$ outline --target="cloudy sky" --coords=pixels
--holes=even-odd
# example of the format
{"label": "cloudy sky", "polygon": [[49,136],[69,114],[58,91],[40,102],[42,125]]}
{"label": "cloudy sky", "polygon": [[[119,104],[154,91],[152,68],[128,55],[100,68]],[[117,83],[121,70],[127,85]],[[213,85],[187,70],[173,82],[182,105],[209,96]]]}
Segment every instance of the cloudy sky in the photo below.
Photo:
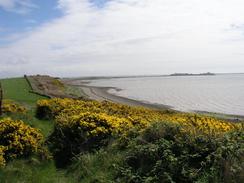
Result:
{"label": "cloudy sky", "polygon": [[0,77],[19,76],[25,74],[49,74],[59,76],[119,75],[156,74],[167,74],[177,72],[244,72],[244,0],[238,0],[110,0],[0,0]]}

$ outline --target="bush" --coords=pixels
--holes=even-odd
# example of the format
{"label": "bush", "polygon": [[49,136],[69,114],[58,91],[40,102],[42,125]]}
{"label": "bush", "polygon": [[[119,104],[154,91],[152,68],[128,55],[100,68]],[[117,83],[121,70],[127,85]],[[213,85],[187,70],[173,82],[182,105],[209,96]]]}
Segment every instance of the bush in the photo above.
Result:
{"label": "bush", "polygon": [[185,182],[189,183],[194,182],[238,182],[239,180],[243,180],[243,165],[244,145],[243,143],[244,131],[238,131],[216,137],[214,136],[208,136],[199,132],[198,135],[186,132],[183,127],[165,123],[159,123],[147,129],[139,137],[132,139],[127,147],[124,165],[117,167],[118,171],[118,178],[120,182],[138,183],[149,182],[157,183],[158,182]]}
{"label": "bush", "polygon": [[[36,116],[41,119],[53,119],[57,117],[60,113],[70,115],[78,115],[81,113],[86,113],[86,112],[99,114],[104,113],[110,116],[121,118],[125,118],[131,122],[134,126],[138,126],[142,129],[148,127],[151,123],[161,121],[166,121],[174,124],[178,124],[183,125],[201,132],[207,134],[216,134],[216,135],[242,128],[240,123],[231,123],[224,120],[219,119],[211,117],[187,113],[171,112],[167,111],[157,111],[139,107],[132,107],[124,105],[112,103],[113,102],[106,102],[86,101],[70,99],[62,99],[54,98],[56,99],[42,100],[37,101],[37,107]],[[194,133],[194,130],[191,131]]]}
{"label": "bush", "polygon": [[6,114],[13,113],[26,113],[26,111],[27,111],[25,107],[13,102],[14,101],[8,100],[4,100],[3,103],[2,109],[3,113],[8,113]]}
{"label": "bush", "polygon": [[1,120],[0,121],[0,160],[1,164],[5,164],[3,162],[19,157],[25,157],[30,155],[33,153],[42,152],[43,136],[39,130],[33,128],[27,125],[22,121],[18,120],[13,120],[9,118],[5,118]]}
{"label": "bush", "polygon": [[[137,107],[133,107],[107,102],[86,101],[70,99],[52,99],[48,100],[40,100],[37,104],[37,117],[46,119],[55,118],[56,120],[54,131],[48,139],[48,143],[56,161],[57,166],[62,167],[70,163],[71,159],[78,154],[86,152],[91,152],[107,145],[112,138],[118,135],[120,140],[119,148],[126,150],[129,148],[134,159],[128,158],[128,168],[124,173],[121,169],[121,175],[136,177],[138,181],[149,181],[155,182],[157,178],[184,182],[197,180],[205,176],[204,171],[208,170],[206,179],[218,172],[217,170],[210,172],[208,168],[213,166],[207,161],[219,145],[217,141],[223,137],[227,132],[242,130],[243,128],[241,123],[231,123],[223,120],[210,117],[193,114],[164,111],[158,111]],[[140,136],[142,145],[133,140],[142,130],[146,131]],[[148,128],[153,122],[158,122],[156,126]],[[134,167],[129,162],[136,162],[136,167]]]}
{"label": "bush", "polygon": [[5,162],[6,164],[4,157],[4,147],[2,146],[0,146],[0,168],[5,166]]}
{"label": "bush", "polygon": [[47,119],[52,119],[57,115],[70,104],[70,103],[74,101],[72,99],[68,100],[55,98],[56,99],[50,99],[52,100],[46,99],[40,100],[37,102],[36,117],[40,119],[44,119],[49,120]]}
{"label": "bush", "polygon": [[48,140],[51,150],[53,153],[56,160],[58,166],[63,166],[69,163],[70,159],[76,155],[83,152],[91,152],[100,148],[106,145],[111,137],[112,137],[127,131],[132,125],[127,119],[110,116],[105,114],[81,113],[78,115],[73,115],[61,114],[57,117],[55,125],[54,131],[51,135]]}

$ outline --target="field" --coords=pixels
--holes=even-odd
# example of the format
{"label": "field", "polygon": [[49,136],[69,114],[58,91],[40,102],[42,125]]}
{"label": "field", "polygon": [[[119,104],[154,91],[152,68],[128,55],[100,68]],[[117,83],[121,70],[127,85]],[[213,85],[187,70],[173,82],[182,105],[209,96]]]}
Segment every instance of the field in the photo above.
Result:
{"label": "field", "polygon": [[12,79],[7,79],[1,80],[2,86],[4,90],[4,98],[13,100],[17,102],[22,103],[25,105],[27,105],[34,106],[37,100],[44,98],[38,95],[30,93],[31,89],[30,87],[24,78],[14,78]]}
{"label": "field", "polygon": [[[1,80],[4,92],[4,98],[12,101],[5,101],[5,113],[0,119],[0,133],[2,140],[0,140],[0,166],[2,164],[0,171],[0,182],[6,183],[25,182],[55,183],[69,182],[100,183],[115,182],[128,183],[187,182],[211,182],[215,183],[226,182],[240,182],[244,177],[243,163],[244,145],[243,123],[232,123],[225,120],[194,114],[174,112],[166,110],[160,111],[138,107],[134,107],[108,102],[99,102],[88,100],[79,100],[67,98],[63,99],[56,98],[50,99],[29,92],[31,89],[24,77]],[[17,121],[21,119],[24,123]]]}

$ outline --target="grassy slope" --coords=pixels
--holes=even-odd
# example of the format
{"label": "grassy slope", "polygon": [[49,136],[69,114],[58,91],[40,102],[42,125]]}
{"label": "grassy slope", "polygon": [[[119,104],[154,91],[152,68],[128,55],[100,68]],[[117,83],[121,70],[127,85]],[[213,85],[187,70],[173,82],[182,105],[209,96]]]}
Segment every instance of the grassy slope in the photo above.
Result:
{"label": "grassy slope", "polygon": [[[41,162],[33,157],[29,159],[16,160],[9,162],[7,166],[2,170],[0,170],[0,183],[14,183],[18,182],[33,183],[31,182],[40,183],[44,183],[48,182],[52,183],[58,182],[62,183],[63,182],[74,182],[67,178],[66,178],[63,172],[57,170],[53,162]],[[28,92],[32,89],[30,87],[24,78],[14,78],[12,79],[6,79],[0,80],[4,91],[4,99],[10,99],[16,102],[20,103],[28,108],[28,113],[25,115],[19,115],[3,116],[6,117],[10,117],[16,119],[20,119],[33,127],[38,128],[42,131],[46,138],[51,131],[53,127],[53,121],[45,121],[39,120],[34,116],[35,112],[35,105],[37,100],[44,98],[44,97]]]}
{"label": "grassy slope", "polygon": [[6,99],[10,99],[23,105],[27,107],[29,112],[25,115],[15,115],[9,116],[15,119],[21,119],[33,127],[38,128],[40,129],[45,136],[47,136],[53,126],[53,123],[48,121],[43,121],[39,120],[34,116],[35,112],[35,107],[37,100],[41,99],[45,98],[44,97],[31,93],[30,92],[31,89],[25,78],[14,78],[10,79],[7,79],[1,80],[2,85],[4,93],[4,98]]}
{"label": "grassy slope", "polygon": [[[112,165],[119,164],[124,161],[126,152],[108,147],[104,150],[102,150],[97,153],[84,154],[84,155],[78,157],[72,165],[65,170],[57,170],[55,166],[53,161],[43,162],[37,158],[33,157],[26,159],[20,159],[9,162],[7,166],[4,169],[0,170],[0,183],[71,183],[75,182],[90,183],[100,182],[112,183],[116,174],[115,170]],[[24,78],[17,78],[13,79],[0,80],[3,86],[4,94],[4,98],[11,99],[24,105],[30,109],[26,115],[15,115],[9,116],[16,119],[21,119],[25,122],[34,127],[39,128],[46,138],[53,128],[53,121],[44,121],[36,119],[34,115],[35,113],[35,104],[37,100],[42,98],[44,98],[40,96],[29,92],[30,88],[28,84]],[[207,182],[206,180],[201,182]]]}
{"label": "grassy slope", "polygon": [[4,92],[4,98],[13,100],[20,103],[26,104],[30,106],[31,106],[35,105],[36,101],[44,97],[28,92],[32,89],[30,87],[24,78],[14,78],[12,79],[7,79],[1,80],[2,85]]}

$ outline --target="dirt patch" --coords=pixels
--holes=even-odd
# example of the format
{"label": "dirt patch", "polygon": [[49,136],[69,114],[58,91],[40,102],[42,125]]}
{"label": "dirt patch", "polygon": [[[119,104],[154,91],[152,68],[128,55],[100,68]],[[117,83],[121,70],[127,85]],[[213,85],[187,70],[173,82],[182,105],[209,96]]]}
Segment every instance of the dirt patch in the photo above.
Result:
{"label": "dirt patch", "polygon": [[32,92],[36,93],[40,95],[46,96],[50,98],[79,98],[79,96],[73,95],[74,94],[68,92],[67,89],[66,85],[64,84],[60,78],[48,76],[49,75],[35,75],[33,76],[25,76],[32,89]]}

